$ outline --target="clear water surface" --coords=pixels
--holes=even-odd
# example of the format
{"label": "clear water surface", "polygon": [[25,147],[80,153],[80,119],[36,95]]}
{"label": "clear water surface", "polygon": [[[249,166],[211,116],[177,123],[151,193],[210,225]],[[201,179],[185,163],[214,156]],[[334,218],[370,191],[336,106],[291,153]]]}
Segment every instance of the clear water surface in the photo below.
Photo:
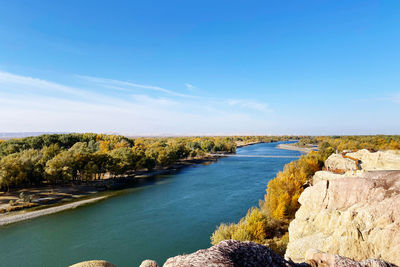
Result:
{"label": "clear water surface", "polygon": [[67,266],[81,261],[93,259],[102,259],[110,261],[120,267],[137,266],[145,259],[153,259],[162,264],[167,258],[209,247],[211,234],[221,222],[236,222],[245,215],[250,206],[258,205],[258,200],[263,198],[267,184],[285,164],[297,158],[301,152],[277,149],[277,142],[244,147],[237,150],[237,155],[266,155],[293,156],[293,158],[226,157],[208,165],[195,165],[185,168],[174,174],[161,176],[141,181],[137,187],[124,190],[117,195],[102,201],[59,213],[22,222],[0,228],[0,266]]}

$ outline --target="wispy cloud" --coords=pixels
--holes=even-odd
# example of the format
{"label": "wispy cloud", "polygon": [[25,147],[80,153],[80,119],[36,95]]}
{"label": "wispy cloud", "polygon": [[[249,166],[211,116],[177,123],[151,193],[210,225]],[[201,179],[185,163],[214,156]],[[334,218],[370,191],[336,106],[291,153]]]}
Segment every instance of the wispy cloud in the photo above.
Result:
{"label": "wispy cloud", "polygon": [[142,84],[135,83],[117,80],[105,78],[93,77],[89,76],[75,75],[78,77],[85,80],[107,88],[120,90],[123,91],[132,92],[132,88],[137,88],[146,89],[150,90],[164,93],[169,95],[182,97],[195,98],[196,96],[185,94],[180,93],[157,86]]}
{"label": "wispy cloud", "polygon": [[[251,100],[218,99],[182,94],[156,86],[139,84],[109,79],[80,76],[80,80],[86,80],[82,86],[70,86],[42,79],[18,75],[0,71],[0,124],[3,131],[81,131],[116,132],[133,134],[188,133],[236,133],[254,131],[261,133],[267,122],[262,118],[247,112],[252,110],[262,113],[268,110],[267,105]],[[103,88],[118,90],[120,94],[108,94]],[[146,90],[135,90],[137,88]]]}
{"label": "wispy cloud", "polygon": [[34,93],[38,91],[59,92],[70,94],[78,96],[82,96],[84,95],[81,90],[51,82],[41,79],[24,76],[16,75],[11,73],[0,71],[0,86],[1,84],[0,90],[4,90],[8,91],[15,90],[30,92],[29,91]]}

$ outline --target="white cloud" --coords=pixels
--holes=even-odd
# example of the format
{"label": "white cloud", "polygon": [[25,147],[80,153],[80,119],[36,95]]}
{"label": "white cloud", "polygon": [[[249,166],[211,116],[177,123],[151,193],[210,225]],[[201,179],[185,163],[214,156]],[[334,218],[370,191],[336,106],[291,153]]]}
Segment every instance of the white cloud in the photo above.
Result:
{"label": "white cloud", "polygon": [[[0,119],[1,131],[43,131],[66,132],[70,131],[117,132],[136,135],[169,133],[174,134],[236,133],[251,132],[263,133],[267,123],[265,119],[248,113],[249,110],[264,112],[268,110],[267,105],[255,101],[237,100],[212,99],[181,94],[156,86],[135,84],[115,80],[87,77],[85,87],[73,87],[41,79],[17,75],[0,71]],[[152,94],[136,93],[132,88],[140,88],[152,90]],[[119,90],[122,94],[110,94],[104,93],[104,88]]]}
{"label": "white cloud", "polygon": [[136,88],[147,89],[164,93],[169,95],[183,97],[194,98],[195,96],[175,92],[161,87],[149,85],[134,83],[123,81],[111,79],[94,77],[78,75],[76,76],[80,78],[94,83],[107,88],[115,89],[125,91],[132,91],[132,88]]}
{"label": "white cloud", "polygon": [[80,96],[82,95],[81,91],[77,90],[73,88],[55,83],[40,79],[12,74],[7,72],[0,71],[0,86],[1,86],[0,90],[21,89],[26,91],[30,91],[34,92],[38,90],[57,91]]}

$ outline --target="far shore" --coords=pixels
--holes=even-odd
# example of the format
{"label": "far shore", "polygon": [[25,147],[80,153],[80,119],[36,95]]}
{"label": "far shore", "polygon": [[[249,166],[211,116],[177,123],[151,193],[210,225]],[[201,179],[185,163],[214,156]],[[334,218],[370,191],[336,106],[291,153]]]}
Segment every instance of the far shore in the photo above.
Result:
{"label": "far shore", "polygon": [[236,144],[237,148],[244,147],[256,144],[263,143],[261,142],[252,142],[246,143],[242,141],[237,141]]}
{"label": "far shore", "polygon": [[289,150],[299,151],[304,153],[308,153],[312,151],[316,151],[318,150],[317,146],[307,147],[301,147],[297,146],[294,144],[279,144],[277,147],[277,148]]}

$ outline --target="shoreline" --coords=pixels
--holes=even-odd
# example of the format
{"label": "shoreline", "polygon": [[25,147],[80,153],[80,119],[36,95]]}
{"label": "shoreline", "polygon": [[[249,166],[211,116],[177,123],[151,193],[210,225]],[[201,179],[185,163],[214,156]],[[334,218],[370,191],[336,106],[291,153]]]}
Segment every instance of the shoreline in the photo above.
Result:
{"label": "shoreline", "polygon": [[21,212],[17,214],[13,214],[5,215],[2,217],[0,217],[0,226],[3,226],[18,222],[35,218],[42,216],[60,212],[65,210],[72,209],[91,203],[99,201],[104,199],[108,197],[106,196],[99,196],[101,197],[96,197],[88,199],[82,200],[74,201],[71,203],[65,204],[58,206],[45,208],[40,210],[33,211],[29,211]]}
{"label": "shoreline", "polygon": [[304,153],[308,153],[312,151],[317,151],[317,147],[300,147],[296,146],[293,144],[280,144],[276,146],[278,147],[276,148],[288,150],[299,151]]}
{"label": "shoreline", "polygon": [[245,143],[237,142],[236,147],[239,148],[248,146],[258,144],[265,143],[263,142],[253,142]]}
{"label": "shoreline", "polygon": [[[134,186],[138,181],[156,177],[160,175],[166,175],[173,174],[182,169],[193,165],[213,162],[217,161],[219,157],[208,155],[202,158],[196,159],[190,159],[177,162],[163,169],[159,169],[151,171],[140,171],[132,175],[126,177],[112,178],[101,180],[88,182],[78,185],[77,184],[63,185],[52,187],[54,189],[66,190],[67,188],[81,187],[77,192],[71,193],[71,196],[62,198],[48,204],[41,204],[33,206],[34,207],[4,213],[0,213],[0,227],[11,224],[59,212],[102,200],[111,196],[113,192],[117,192]],[[49,191],[48,187],[37,187],[45,191]],[[100,189],[95,187],[104,183],[104,188]],[[30,189],[22,189],[24,191]]]}
{"label": "shoreline", "polygon": [[[71,197],[62,198],[51,204],[41,204],[37,206],[16,211],[7,212],[0,215],[0,227],[11,224],[59,212],[102,200],[110,196],[110,194],[105,196],[98,196],[101,194],[114,192],[129,188],[137,181],[141,179],[146,179],[156,177],[160,175],[166,175],[173,174],[182,169],[194,165],[218,161],[219,156],[208,155],[197,159],[190,159],[179,161],[165,168],[151,171],[140,171],[126,177],[112,178],[92,182],[91,185],[86,184],[77,185],[59,186],[58,189],[63,189],[76,186],[81,186],[83,191],[79,196],[75,194]],[[237,148],[263,143],[261,142],[252,142],[245,144],[238,144]],[[100,190],[96,189],[96,183],[105,183],[106,189]],[[64,201],[68,202],[65,204],[61,203]],[[85,185],[89,189],[84,189]],[[42,189],[48,190],[44,186]]]}

